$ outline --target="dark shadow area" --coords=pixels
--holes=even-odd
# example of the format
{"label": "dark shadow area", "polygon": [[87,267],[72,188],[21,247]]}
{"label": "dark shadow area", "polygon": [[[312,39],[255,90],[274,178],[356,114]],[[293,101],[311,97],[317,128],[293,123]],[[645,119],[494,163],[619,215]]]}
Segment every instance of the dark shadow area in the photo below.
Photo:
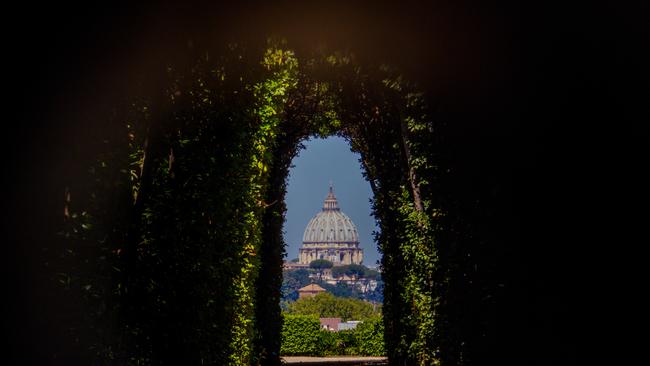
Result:
{"label": "dark shadow area", "polygon": [[[480,241],[472,242],[472,251],[487,268],[480,269],[483,281],[505,281],[491,307],[457,309],[463,327],[471,327],[475,319],[486,319],[490,337],[477,336],[476,364],[525,365],[574,365],[611,357],[620,363],[626,354],[612,351],[624,320],[614,321],[604,314],[631,314],[618,308],[630,301],[626,285],[638,267],[634,257],[644,219],[634,213],[642,204],[648,184],[640,175],[647,166],[648,135],[642,128],[650,119],[648,112],[647,5],[640,2],[607,6],[585,6],[549,3],[527,6],[505,3],[460,4],[442,1],[427,5],[404,1],[392,4],[332,2],[322,6],[288,4],[197,5],[116,3],[108,7],[62,5],[14,6],[5,13],[17,22],[3,25],[8,93],[3,120],[4,187],[2,276],[4,292],[2,326],[6,341],[1,358],[8,364],[73,364],[86,356],[64,328],[79,313],[81,304],[64,296],[53,286],[43,262],[43,247],[60,250],[52,238],[59,229],[66,184],[78,182],[100,147],[89,144],[99,136],[110,135],[113,127],[106,122],[116,101],[122,102],[156,84],[158,61],[187,62],[214,45],[237,40],[262,45],[267,34],[280,34],[290,39],[299,54],[322,42],[332,47],[354,51],[362,60],[381,60],[398,66],[430,96],[442,125],[446,158],[452,170],[447,185],[458,199],[453,210],[479,224],[472,229]],[[285,174],[274,177],[278,191],[269,193],[269,198],[280,197]]]}

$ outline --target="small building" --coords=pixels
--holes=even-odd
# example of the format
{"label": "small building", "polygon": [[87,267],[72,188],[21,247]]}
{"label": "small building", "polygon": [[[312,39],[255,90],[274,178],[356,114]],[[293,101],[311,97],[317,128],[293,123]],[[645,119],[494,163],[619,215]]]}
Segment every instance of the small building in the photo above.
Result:
{"label": "small building", "polygon": [[348,330],[355,329],[359,323],[363,321],[352,320],[344,322],[341,321],[341,318],[319,318],[321,329],[336,332],[344,330]]}
{"label": "small building", "polygon": [[350,321],[338,323],[338,330],[346,330],[355,329],[360,322],[361,324],[361,321],[352,320]]}
{"label": "small building", "polygon": [[283,270],[287,271],[288,270],[307,269],[309,269],[309,264],[305,264],[294,262],[289,262],[285,261],[283,264]]}
{"label": "small building", "polygon": [[336,332],[339,330],[339,324],[341,324],[341,318],[319,318],[321,328],[325,330]]}
{"label": "small building", "polygon": [[299,296],[299,298],[309,297],[313,297],[320,293],[325,292],[326,292],[326,290],[320,286],[312,283],[312,284],[306,286],[298,290]]}

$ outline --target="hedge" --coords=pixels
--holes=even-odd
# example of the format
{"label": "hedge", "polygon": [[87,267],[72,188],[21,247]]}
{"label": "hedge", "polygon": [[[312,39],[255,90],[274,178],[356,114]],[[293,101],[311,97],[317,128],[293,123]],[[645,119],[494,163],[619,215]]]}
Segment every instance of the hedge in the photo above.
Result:
{"label": "hedge", "polygon": [[[283,44],[272,43],[259,54],[234,45],[217,57],[207,57],[188,69],[165,68],[168,84],[157,89],[158,94],[124,108],[130,111],[117,117],[116,136],[106,143],[106,151],[90,171],[88,180],[96,184],[84,192],[74,191],[72,197],[87,196],[88,204],[65,201],[72,213],[61,230],[69,243],[70,271],[58,274],[63,285],[89,299],[85,319],[70,328],[85,328],[92,336],[80,337],[97,356],[94,363],[148,364],[175,363],[247,365],[252,364],[279,365],[279,354],[326,353],[317,318],[286,316],[282,329],[279,303],[282,275],[284,194],[289,165],[305,137],[339,135],[349,139],[352,149],[360,153],[364,173],[374,193],[373,213],[381,229],[375,239],[382,253],[382,277],[385,281],[383,319],[387,355],[397,364],[425,365],[435,363],[455,364],[473,334],[482,330],[462,329],[467,335],[452,331],[463,320],[456,315],[455,303],[480,300],[459,296],[473,292],[461,292],[464,268],[472,268],[469,256],[453,247],[458,237],[447,229],[455,222],[443,211],[438,187],[444,170],[434,143],[437,126],[430,117],[423,95],[389,68],[360,65],[352,56],[336,53],[300,58]],[[362,339],[373,340],[381,332],[379,324],[360,328]],[[380,344],[372,340],[358,351],[369,354],[381,351]],[[440,232],[448,242],[441,247]],[[345,342],[343,332],[335,342]]]}
{"label": "hedge", "polygon": [[383,324],[381,318],[377,317],[369,319],[359,324],[356,329],[346,330],[335,332],[320,329],[320,323],[317,316],[287,314],[283,314],[282,341],[281,354],[288,356],[298,355],[309,356],[361,355],[368,356],[384,356],[386,353],[383,336]]}
{"label": "hedge", "polygon": [[318,317],[305,315],[297,315],[285,314],[283,317],[283,324],[281,337],[282,341],[281,346],[281,355],[323,355],[323,345],[321,336],[320,323]]}

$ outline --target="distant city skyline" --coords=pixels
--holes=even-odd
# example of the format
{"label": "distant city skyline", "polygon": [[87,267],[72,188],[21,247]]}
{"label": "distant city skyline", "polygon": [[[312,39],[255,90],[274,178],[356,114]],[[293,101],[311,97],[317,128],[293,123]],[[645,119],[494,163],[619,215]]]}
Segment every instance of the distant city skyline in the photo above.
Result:
{"label": "distant city skyline", "polygon": [[373,195],[369,184],[363,176],[358,154],[351,151],[348,142],[343,138],[335,136],[324,139],[313,138],[303,143],[305,147],[293,161],[293,165],[289,173],[286,199],[287,209],[286,219],[283,233],[286,244],[287,260],[297,257],[305,228],[311,219],[321,210],[331,182],[341,210],[352,219],[357,228],[361,247],[364,251],[364,265],[375,267],[380,257],[373,239],[372,232],[378,230],[374,219],[371,215],[371,208],[370,201]]}

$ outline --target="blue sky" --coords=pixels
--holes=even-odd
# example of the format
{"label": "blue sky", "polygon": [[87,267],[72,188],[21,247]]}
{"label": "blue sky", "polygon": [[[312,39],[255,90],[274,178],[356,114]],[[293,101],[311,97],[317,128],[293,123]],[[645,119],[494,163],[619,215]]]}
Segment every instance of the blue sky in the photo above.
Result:
{"label": "blue sky", "polygon": [[297,258],[304,230],[310,219],[320,211],[327,194],[330,180],[333,182],[334,190],[341,210],[350,217],[357,227],[361,246],[364,250],[364,265],[374,267],[380,258],[372,237],[372,232],[378,230],[371,214],[370,200],[373,195],[369,184],[362,175],[361,165],[359,161],[359,154],[351,152],[349,144],[343,138],[334,136],[326,139],[319,139],[313,138],[303,143],[306,146],[293,161],[293,166],[290,170],[286,198],[287,210],[284,231],[284,238],[286,243],[287,259]]}

